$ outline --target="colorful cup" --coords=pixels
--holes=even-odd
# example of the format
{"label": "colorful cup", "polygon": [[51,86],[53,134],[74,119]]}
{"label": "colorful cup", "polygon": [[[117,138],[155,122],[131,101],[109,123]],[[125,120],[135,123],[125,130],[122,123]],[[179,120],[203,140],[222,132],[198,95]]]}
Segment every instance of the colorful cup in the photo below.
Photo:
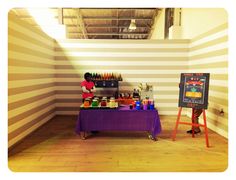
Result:
{"label": "colorful cup", "polygon": [[147,110],[148,109],[148,105],[146,104],[143,105],[143,110]]}
{"label": "colorful cup", "polygon": [[150,104],[150,110],[154,110],[155,109],[154,104]]}

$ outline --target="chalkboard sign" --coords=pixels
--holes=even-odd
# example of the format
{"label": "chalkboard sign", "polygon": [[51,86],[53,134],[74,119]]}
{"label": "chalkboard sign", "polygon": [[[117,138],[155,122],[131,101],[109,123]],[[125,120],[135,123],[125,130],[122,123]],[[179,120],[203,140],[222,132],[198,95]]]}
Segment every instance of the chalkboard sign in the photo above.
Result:
{"label": "chalkboard sign", "polygon": [[208,73],[181,73],[180,86],[179,84],[180,89],[179,98],[179,107],[184,107],[200,109],[207,109],[208,103],[208,96],[209,84],[209,80],[210,74]]}

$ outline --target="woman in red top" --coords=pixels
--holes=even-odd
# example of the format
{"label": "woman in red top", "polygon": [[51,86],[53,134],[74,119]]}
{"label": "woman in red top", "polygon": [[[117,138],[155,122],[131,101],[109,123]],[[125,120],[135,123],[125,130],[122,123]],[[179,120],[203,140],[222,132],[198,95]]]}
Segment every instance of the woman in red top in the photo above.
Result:
{"label": "woman in red top", "polygon": [[95,86],[93,82],[91,81],[92,75],[88,72],[87,71],[84,75],[84,78],[85,80],[81,82],[82,91],[82,95],[83,101],[83,103],[85,99],[88,98],[93,98],[94,96],[94,94],[92,93],[96,92]]}

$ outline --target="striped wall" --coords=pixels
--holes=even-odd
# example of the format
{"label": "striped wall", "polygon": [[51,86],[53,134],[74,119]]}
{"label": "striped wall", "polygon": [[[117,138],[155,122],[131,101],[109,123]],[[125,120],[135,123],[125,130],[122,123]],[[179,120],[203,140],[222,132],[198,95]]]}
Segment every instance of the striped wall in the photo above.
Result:
{"label": "striped wall", "polygon": [[78,114],[79,107],[81,104],[81,90],[80,83],[83,79],[83,74],[88,71],[91,72],[114,72],[121,73],[123,77],[123,80],[120,84],[120,92],[132,92],[134,88],[137,88],[139,83],[146,82],[154,86],[154,98],[160,114],[176,114],[177,112],[179,73],[187,71],[188,65],[188,52],[189,40],[152,40],[148,41],[144,40],[89,40],[58,40],[55,44],[55,66],[56,76],[55,81],[57,114]]}
{"label": "striped wall", "polygon": [[12,12],[10,12],[8,22],[8,89],[8,122],[9,126],[8,130],[9,146],[10,147],[16,143],[50,119],[55,115],[55,103],[54,80],[54,40],[42,32],[34,28],[23,21],[18,19]]}
{"label": "striped wall", "polygon": [[[210,78],[209,101],[209,107],[207,111],[207,118],[208,126],[213,130],[226,137],[227,137],[228,127],[228,54],[228,50],[227,43],[228,39],[227,30],[228,24],[223,24],[216,27],[211,30],[200,35],[192,39],[190,43],[189,62],[189,68],[191,72],[201,72],[210,73]],[[224,114],[222,117],[219,112],[222,108],[224,110]],[[189,117],[191,115],[188,113]]]}
{"label": "striped wall", "polygon": [[[160,114],[169,115],[176,115],[178,108],[178,85],[180,77],[180,73],[188,71],[193,72],[207,72],[211,73],[210,84],[210,89],[209,108],[207,112],[208,124],[211,129],[226,137],[227,137],[228,117],[228,73],[227,40],[227,23],[213,29],[190,40],[119,40],[55,40],[49,37],[41,31],[32,27],[25,22],[17,19],[16,15],[9,13],[9,52],[8,56],[9,62],[9,82],[8,86],[9,90],[9,111],[8,115],[9,123],[9,148],[49,120],[56,114],[61,115],[77,115],[81,104],[81,90],[80,83],[83,79],[83,74],[88,71],[91,72],[116,72],[122,74],[123,80],[120,84],[120,92],[130,92],[142,82],[146,82],[154,86],[154,98]],[[105,93],[109,94],[113,92],[112,89],[106,89]],[[219,115],[220,108],[224,110],[224,116]],[[98,90],[100,95],[104,90]],[[189,112],[183,112],[189,114]]]}

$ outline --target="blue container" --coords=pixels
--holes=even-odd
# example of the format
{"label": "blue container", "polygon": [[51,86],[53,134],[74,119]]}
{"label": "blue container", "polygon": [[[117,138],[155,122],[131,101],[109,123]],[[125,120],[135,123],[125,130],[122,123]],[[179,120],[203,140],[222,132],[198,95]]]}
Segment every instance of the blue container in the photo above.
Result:
{"label": "blue container", "polygon": [[141,102],[140,101],[136,101],[136,110],[140,110],[141,108]]}
{"label": "blue container", "polygon": [[136,104],[136,110],[140,110],[140,104]]}
{"label": "blue container", "polygon": [[150,104],[150,110],[154,110],[155,109],[154,104]]}
{"label": "blue container", "polygon": [[140,101],[136,101],[136,105],[139,105],[140,107],[141,103]]}

